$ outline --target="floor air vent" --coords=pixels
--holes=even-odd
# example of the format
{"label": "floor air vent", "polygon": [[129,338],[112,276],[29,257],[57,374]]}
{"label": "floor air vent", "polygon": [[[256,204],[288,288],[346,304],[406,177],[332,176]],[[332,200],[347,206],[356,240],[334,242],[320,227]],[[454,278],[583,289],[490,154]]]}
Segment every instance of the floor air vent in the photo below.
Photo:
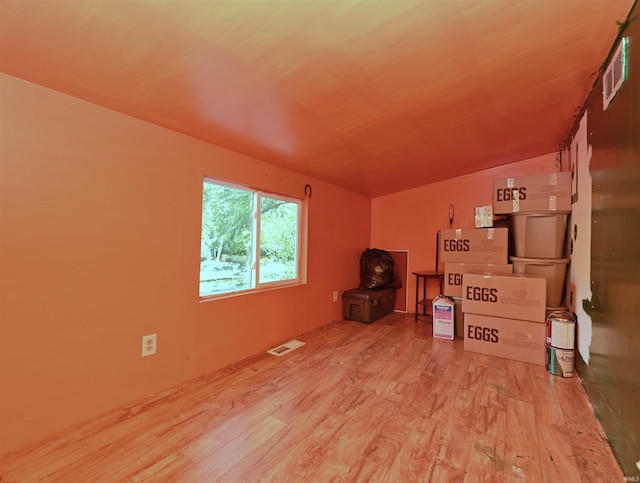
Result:
{"label": "floor air vent", "polygon": [[623,37],[609,65],[605,71],[603,77],[603,110],[607,109],[622,86],[628,75],[628,64],[627,60],[628,42],[628,37]]}
{"label": "floor air vent", "polygon": [[267,353],[280,357],[306,344],[301,341],[296,340],[292,340],[281,345],[267,351]]}

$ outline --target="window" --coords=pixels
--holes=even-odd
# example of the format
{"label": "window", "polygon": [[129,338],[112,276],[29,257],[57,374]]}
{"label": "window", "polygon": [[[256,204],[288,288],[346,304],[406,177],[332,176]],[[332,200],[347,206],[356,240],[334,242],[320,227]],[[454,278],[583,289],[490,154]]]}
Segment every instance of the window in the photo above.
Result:
{"label": "window", "polygon": [[301,283],[301,268],[302,200],[268,193],[206,179],[204,179],[203,189],[200,277],[200,298],[285,285]]}

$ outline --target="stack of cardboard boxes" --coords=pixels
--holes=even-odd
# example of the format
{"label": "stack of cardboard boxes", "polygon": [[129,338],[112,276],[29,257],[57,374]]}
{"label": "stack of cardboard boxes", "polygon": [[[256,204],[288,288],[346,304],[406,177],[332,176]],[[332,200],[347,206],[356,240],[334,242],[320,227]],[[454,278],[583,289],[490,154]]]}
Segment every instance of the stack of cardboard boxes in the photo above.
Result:
{"label": "stack of cardboard boxes", "polygon": [[444,278],[443,289],[444,295],[453,298],[455,305],[455,336],[462,338],[464,334],[462,311],[462,282],[464,273],[503,274],[513,274],[513,266],[508,263],[508,228],[471,228],[469,229],[441,230],[439,251],[441,260],[444,264]]}
{"label": "stack of cardboard boxes", "polygon": [[464,349],[477,352],[543,365],[545,364],[546,329],[545,325],[546,311],[546,279],[515,276],[474,274],[468,273],[463,276],[463,294],[462,309],[464,313]]}
{"label": "stack of cardboard boxes", "polygon": [[[444,264],[444,294],[453,298],[456,303],[456,336],[464,338],[464,349],[541,365],[545,364],[546,320],[548,293],[548,279],[553,281],[553,302],[561,298],[555,283],[556,275],[550,278],[545,272],[530,271],[527,267],[537,267],[522,257],[512,257],[513,265],[509,263],[509,240],[514,250],[518,243],[527,245],[534,251],[516,252],[531,255],[543,244],[564,245],[564,233],[557,215],[564,220],[566,231],[566,214],[571,208],[571,187],[570,173],[499,179],[494,180],[493,214],[508,214],[511,222],[525,212],[532,215],[523,217],[526,225],[530,225],[531,239],[526,227],[526,240],[514,232],[513,222],[509,224],[510,228],[486,228],[441,230],[440,256]],[[561,277],[560,292],[564,289],[564,276]],[[555,224],[552,231],[546,230],[549,224]],[[533,224],[529,223],[528,218],[535,219]]]}
{"label": "stack of cardboard boxes", "polygon": [[494,212],[508,215],[513,255],[510,259],[514,266],[514,273],[525,276],[545,278],[547,282],[547,305],[549,311],[564,309],[563,296],[566,272],[570,259],[563,257],[564,253],[568,218],[571,211],[571,172],[564,172],[542,175],[498,179],[494,179]]}

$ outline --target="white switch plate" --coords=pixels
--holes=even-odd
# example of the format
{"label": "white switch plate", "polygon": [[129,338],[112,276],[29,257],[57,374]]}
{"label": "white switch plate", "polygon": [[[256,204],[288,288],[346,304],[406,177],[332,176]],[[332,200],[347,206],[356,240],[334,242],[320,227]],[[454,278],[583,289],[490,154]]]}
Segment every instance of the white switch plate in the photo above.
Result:
{"label": "white switch plate", "polygon": [[333,302],[337,302],[338,300],[338,291],[334,291],[333,294]]}
{"label": "white switch plate", "polygon": [[144,357],[156,354],[157,348],[157,334],[147,335],[142,337],[142,357]]}

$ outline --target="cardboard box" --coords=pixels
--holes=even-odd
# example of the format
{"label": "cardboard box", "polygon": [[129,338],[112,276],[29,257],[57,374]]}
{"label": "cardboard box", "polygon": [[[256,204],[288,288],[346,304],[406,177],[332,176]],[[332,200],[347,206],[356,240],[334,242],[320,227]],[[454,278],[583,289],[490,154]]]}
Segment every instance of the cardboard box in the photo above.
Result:
{"label": "cardboard box", "polygon": [[454,307],[455,305],[453,300],[443,296],[440,296],[432,301],[433,317],[433,337],[451,340],[454,340],[454,325],[455,321],[454,316]]}
{"label": "cardboard box", "polygon": [[440,261],[444,263],[454,262],[459,263],[481,263],[504,264],[508,263],[508,228],[488,228],[472,229],[441,229],[439,251]]}
{"label": "cardboard box", "polygon": [[540,365],[545,365],[545,359],[546,325],[523,320],[503,318],[474,314],[465,313],[464,318],[464,350]]}
{"label": "cardboard box", "polygon": [[546,315],[546,278],[532,278],[513,275],[489,275],[466,273],[463,276],[462,306],[465,314],[469,313],[537,322],[544,324]]}
{"label": "cardboard box", "polygon": [[571,211],[571,172],[566,172],[506,178],[495,178],[493,184],[493,214],[501,214],[524,212],[565,211]]}
{"label": "cardboard box", "polygon": [[453,263],[449,262],[444,264],[444,278],[443,289],[444,295],[452,297],[462,297],[462,277],[464,273],[491,274],[513,274],[513,265],[509,264],[484,264],[462,263]]}
{"label": "cardboard box", "polygon": [[475,228],[493,227],[493,208],[491,204],[487,206],[475,207]]}
{"label": "cardboard box", "polygon": [[454,311],[454,316],[455,336],[458,338],[464,338],[464,315],[462,311],[462,299],[459,297],[453,297],[454,303],[455,304]]}

